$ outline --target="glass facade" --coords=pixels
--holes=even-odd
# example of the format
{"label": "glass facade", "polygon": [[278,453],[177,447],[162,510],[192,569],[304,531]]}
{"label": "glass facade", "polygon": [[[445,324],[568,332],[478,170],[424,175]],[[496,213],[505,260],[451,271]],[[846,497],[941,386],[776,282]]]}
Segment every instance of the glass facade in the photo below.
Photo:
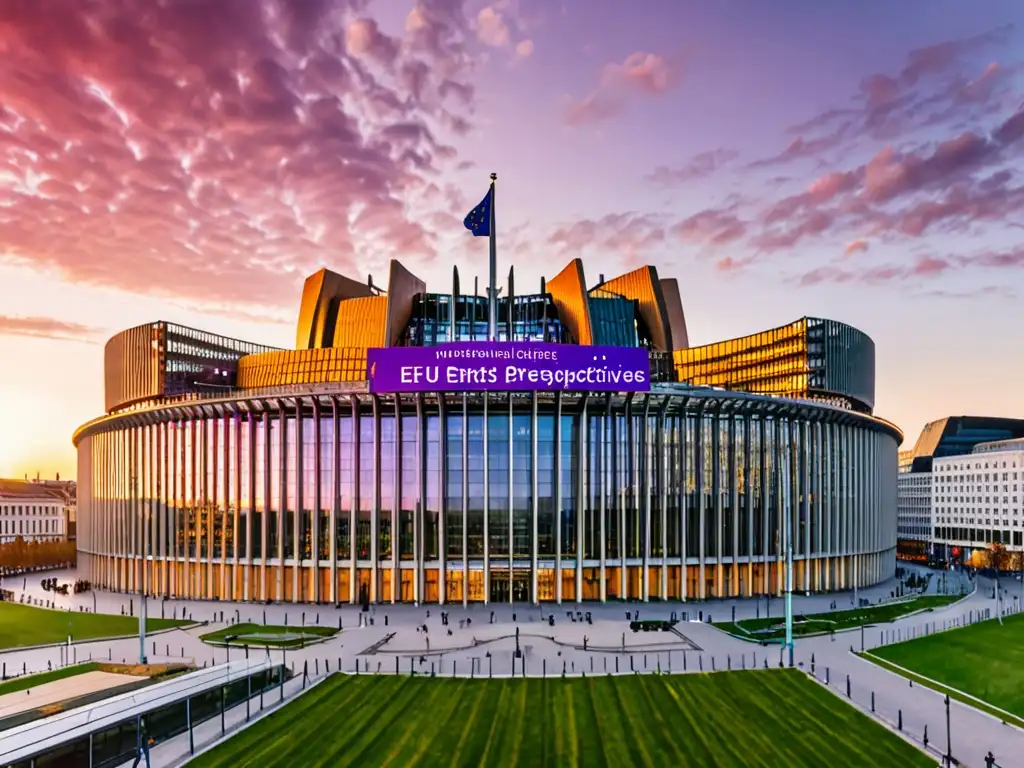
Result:
{"label": "glass facade", "polygon": [[648,396],[533,393],[370,395],[322,385],[272,398],[237,396],[113,415],[86,425],[78,434],[79,561],[97,587],[187,598],[301,602],[398,602],[436,603],[691,599],[780,593],[787,541],[794,549],[796,589],[826,591],[873,584],[891,575],[895,560],[897,431],[878,419],[825,405],[656,384]]}
{"label": "glass facade", "polygon": [[[401,346],[432,346],[453,341],[488,341],[488,302],[486,297],[448,294],[422,293],[413,297],[411,317],[400,340]],[[549,293],[498,298],[496,334],[499,341],[541,341],[565,343],[569,340]],[[452,326],[454,313],[454,331]]]}
{"label": "glass facade", "polygon": [[157,322],[123,331],[111,338],[105,346],[105,398],[107,412],[169,398],[186,399],[189,395],[214,394],[231,390],[237,386],[238,361],[244,356],[274,351],[273,347],[238,340],[165,322]]}
{"label": "glass facade", "polygon": [[804,318],[791,324],[748,336],[691,348],[675,350],[673,354],[677,380],[682,383],[720,387],[733,390],[815,400],[869,414],[874,407],[875,355],[874,342],[863,332],[842,323],[814,318]]}

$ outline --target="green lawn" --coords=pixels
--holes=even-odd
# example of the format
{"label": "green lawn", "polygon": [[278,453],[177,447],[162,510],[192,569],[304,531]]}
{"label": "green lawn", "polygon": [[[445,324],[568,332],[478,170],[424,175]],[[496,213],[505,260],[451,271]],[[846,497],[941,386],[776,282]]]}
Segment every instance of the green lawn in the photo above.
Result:
{"label": "green lawn", "polygon": [[0,696],[34,688],[44,684],[94,671],[99,668],[99,662],[91,662],[40,673],[22,676],[0,683]]}
{"label": "green lawn", "polygon": [[[230,645],[243,645],[281,647],[287,648],[296,647],[333,636],[338,632],[337,628],[317,626],[298,626],[263,625],[252,623],[240,623],[200,636],[203,641],[216,644],[226,643],[231,636]],[[272,637],[279,634],[280,638]]]}
{"label": "green lawn", "polygon": [[[995,619],[875,649],[866,658],[875,656],[980,699],[1024,719],[1024,613],[1005,618],[1002,625]],[[944,689],[952,696],[973,703]]]}
{"label": "green lawn", "polygon": [[[946,606],[961,599],[964,595],[927,595],[903,602],[840,611],[812,614],[795,614],[793,632],[795,636],[820,634],[854,628],[862,625],[891,622],[912,612]],[[735,622],[714,623],[714,626],[743,639],[760,640],[777,640],[785,637],[784,617],[748,619]]]}
{"label": "green lawn", "polygon": [[699,675],[648,675],[578,678],[477,680],[412,677],[334,675],[307,694],[192,762],[195,768],[371,766],[524,766],[761,766],[765,768],[835,765],[929,766],[935,762],[796,670],[770,670]]}
{"label": "green lawn", "polygon": [[[0,602],[0,649],[65,642],[70,634],[75,641],[130,635],[138,632],[139,619],[134,617],[52,610],[8,602]],[[152,631],[188,625],[194,622],[165,619],[147,619],[147,630]]]}

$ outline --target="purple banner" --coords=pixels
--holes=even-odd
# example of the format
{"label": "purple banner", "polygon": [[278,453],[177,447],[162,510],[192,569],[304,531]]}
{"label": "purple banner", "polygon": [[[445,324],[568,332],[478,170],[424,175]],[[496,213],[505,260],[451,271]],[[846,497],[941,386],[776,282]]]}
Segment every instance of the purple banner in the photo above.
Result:
{"label": "purple banner", "polygon": [[371,391],[377,393],[395,392],[478,391],[589,391],[644,392],[650,389],[649,353],[643,348],[568,345],[533,342],[455,342],[432,347],[401,347],[368,349],[367,368]]}

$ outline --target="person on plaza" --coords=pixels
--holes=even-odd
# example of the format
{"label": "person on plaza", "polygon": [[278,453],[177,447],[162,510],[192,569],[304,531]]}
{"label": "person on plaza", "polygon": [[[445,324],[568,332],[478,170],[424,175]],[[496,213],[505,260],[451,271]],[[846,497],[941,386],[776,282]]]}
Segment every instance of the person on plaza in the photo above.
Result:
{"label": "person on plaza", "polygon": [[146,768],[151,768],[150,757],[150,747],[153,743],[153,739],[149,736],[145,720],[139,717],[139,731],[138,752],[132,768],[137,768],[144,757]]}

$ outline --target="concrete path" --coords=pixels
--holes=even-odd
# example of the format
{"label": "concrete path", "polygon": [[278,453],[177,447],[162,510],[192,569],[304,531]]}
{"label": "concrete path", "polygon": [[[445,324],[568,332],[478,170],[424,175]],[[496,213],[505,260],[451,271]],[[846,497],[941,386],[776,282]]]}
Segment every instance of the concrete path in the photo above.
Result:
{"label": "concrete path", "polygon": [[[212,622],[207,627],[161,633],[146,642],[151,662],[191,660],[200,666],[238,657],[245,650],[210,647],[199,640],[200,635],[239,620],[294,626],[304,623],[344,627],[342,632],[325,642],[295,650],[271,649],[268,654],[301,672],[304,664],[314,676],[338,669],[388,673],[418,673],[487,675],[558,674],[646,671],[694,672],[779,664],[780,648],[741,641],[695,619],[731,620],[767,615],[782,617],[783,599],[719,600],[691,603],[448,606],[376,605],[365,615],[355,606],[271,605],[197,601],[149,600],[150,617],[190,615],[194,620]],[[930,744],[945,751],[945,709],[940,695],[919,686],[910,687],[905,680],[849,653],[851,644],[860,650],[860,631],[796,640],[795,660],[809,672],[813,653],[816,677],[824,681],[827,668],[832,690],[845,697],[846,675],[851,675],[851,701],[869,711],[874,690],[876,715],[895,724],[902,709],[904,729],[920,741],[927,724]],[[1024,767],[1024,732],[953,701],[950,714],[953,753],[963,764],[982,768],[984,754],[991,749],[1002,768]],[[864,648],[872,648],[887,640],[961,621],[995,605],[989,582],[979,578],[979,592],[956,605],[864,631]],[[104,592],[55,598],[28,579],[25,592],[31,596],[55,599],[59,606],[76,610],[81,606],[107,613],[138,612],[138,597]],[[861,598],[874,602],[891,596],[896,584],[892,581],[854,593],[793,597],[794,612],[809,613],[850,608]],[[132,661],[138,657],[139,642],[135,638],[75,645],[73,657]],[[40,670],[60,663],[60,648],[0,652],[8,670]],[[626,612],[644,619],[669,618],[673,612],[690,620],[677,625],[677,632],[630,632]],[[934,576],[927,592],[956,591],[969,581],[958,573]],[[1020,582],[1002,584],[1008,591],[1005,606],[1019,607]],[[4,587],[21,594],[21,578],[6,580]],[[515,656],[517,628],[522,656]],[[72,572],[57,576],[72,581]],[[249,654],[268,652],[251,647]]]}
{"label": "concrete path", "polygon": [[16,714],[81,696],[138,682],[140,678],[134,676],[98,671],[92,671],[40,685],[24,690],[0,696],[0,719]]}

